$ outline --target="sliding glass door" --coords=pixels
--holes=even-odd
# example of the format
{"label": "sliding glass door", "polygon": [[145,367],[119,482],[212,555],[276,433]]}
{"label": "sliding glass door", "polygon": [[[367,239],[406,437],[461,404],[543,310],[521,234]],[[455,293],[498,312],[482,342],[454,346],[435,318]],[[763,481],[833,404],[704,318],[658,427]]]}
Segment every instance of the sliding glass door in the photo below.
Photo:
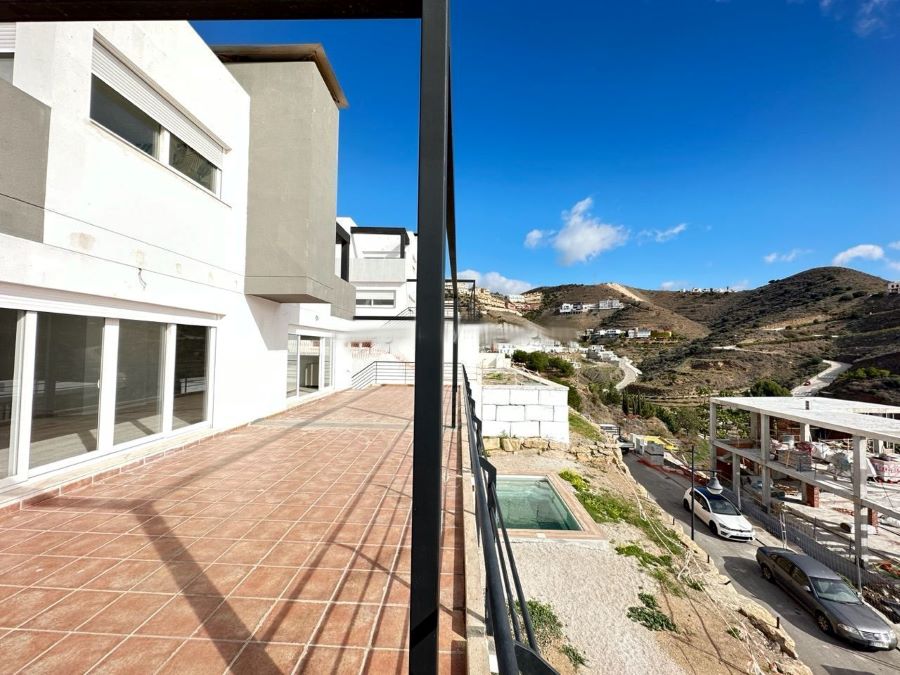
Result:
{"label": "sliding glass door", "polygon": [[110,452],[121,446],[208,421],[209,411],[211,342],[213,333],[209,327],[127,319],[115,319],[0,307],[0,484],[28,478],[75,462],[85,454]]}
{"label": "sliding glass door", "polygon": [[299,343],[299,336],[293,334],[289,334],[287,348],[287,364],[286,393],[288,397],[293,397],[298,395],[298,365]]}
{"label": "sliding glass door", "polygon": [[98,424],[103,318],[50,313],[38,313],[37,324],[30,455],[29,466],[34,468],[96,450],[98,441]]}
{"label": "sliding glass door", "polygon": [[162,432],[165,324],[146,321],[121,320],[119,324],[115,411],[114,444],[119,444]]}
{"label": "sliding glass door", "polygon": [[287,366],[286,393],[289,398],[308,395],[316,392],[323,388],[331,387],[333,382],[333,340],[329,337],[289,334],[287,346]]}
{"label": "sliding glass door", "polygon": [[309,336],[300,336],[300,343],[299,358],[300,372],[299,395],[313,393],[319,389],[320,358],[321,354],[320,338]]}
{"label": "sliding glass door", "polygon": [[13,463],[15,459],[12,449],[12,425],[14,406],[14,396],[17,392],[16,352],[17,338],[17,327],[20,313],[15,310],[0,308],[0,479],[4,479],[16,472]]}
{"label": "sliding glass door", "polygon": [[209,331],[207,327],[178,324],[176,330],[173,419],[173,430],[206,421],[208,386]]}

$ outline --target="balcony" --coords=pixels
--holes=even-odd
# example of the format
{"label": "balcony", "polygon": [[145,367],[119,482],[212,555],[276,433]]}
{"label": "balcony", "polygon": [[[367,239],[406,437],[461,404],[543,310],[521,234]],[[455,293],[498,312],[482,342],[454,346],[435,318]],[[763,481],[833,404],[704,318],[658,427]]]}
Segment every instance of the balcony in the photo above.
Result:
{"label": "balcony", "polygon": [[378,282],[401,283],[406,282],[406,260],[402,258],[373,258],[369,259],[357,258],[350,261],[350,282]]}
{"label": "balcony", "polygon": [[[406,672],[409,625],[410,543],[413,390],[405,386],[342,392],[218,436],[37,503],[0,518],[0,642],[4,672],[87,672],[265,672]],[[442,541],[440,671],[465,672],[465,621],[460,466],[456,433],[448,430],[444,438],[445,522]]]}

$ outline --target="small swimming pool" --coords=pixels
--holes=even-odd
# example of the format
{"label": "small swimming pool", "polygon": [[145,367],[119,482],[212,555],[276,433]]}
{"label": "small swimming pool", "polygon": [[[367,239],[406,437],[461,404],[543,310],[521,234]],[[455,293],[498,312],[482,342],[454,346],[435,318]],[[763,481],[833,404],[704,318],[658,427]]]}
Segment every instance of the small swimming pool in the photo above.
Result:
{"label": "small swimming pool", "polygon": [[512,529],[556,530],[578,530],[582,529],[547,478],[528,476],[497,476],[497,494],[500,507],[506,527]]}

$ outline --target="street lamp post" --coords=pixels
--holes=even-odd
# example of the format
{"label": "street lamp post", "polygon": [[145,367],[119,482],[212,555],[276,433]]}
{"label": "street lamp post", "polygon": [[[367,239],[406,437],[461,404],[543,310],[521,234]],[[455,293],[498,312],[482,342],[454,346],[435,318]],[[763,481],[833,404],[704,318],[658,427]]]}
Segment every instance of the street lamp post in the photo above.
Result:
{"label": "street lamp post", "polygon": [[[691,446],[691,535],[692,542],[695,538],[695,515],[694,511],[695,501],[695,447],[693,443]],[[723,488],[717,477],[717,471],[713,470],[710,480],[706,484],[707,490],[714,495],[722,494]]]}

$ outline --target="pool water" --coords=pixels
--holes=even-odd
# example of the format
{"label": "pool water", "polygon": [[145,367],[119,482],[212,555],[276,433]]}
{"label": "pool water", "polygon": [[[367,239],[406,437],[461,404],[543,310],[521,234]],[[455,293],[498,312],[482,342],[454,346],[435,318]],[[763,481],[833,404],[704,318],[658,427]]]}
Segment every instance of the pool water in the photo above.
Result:
{"label": "pool water", "polygon": [[497,480],[497,494],[500,507],[506,527],[512,529],[563,530],[581,530],[580,526],[550,483],[546,478],[499,476]]}

